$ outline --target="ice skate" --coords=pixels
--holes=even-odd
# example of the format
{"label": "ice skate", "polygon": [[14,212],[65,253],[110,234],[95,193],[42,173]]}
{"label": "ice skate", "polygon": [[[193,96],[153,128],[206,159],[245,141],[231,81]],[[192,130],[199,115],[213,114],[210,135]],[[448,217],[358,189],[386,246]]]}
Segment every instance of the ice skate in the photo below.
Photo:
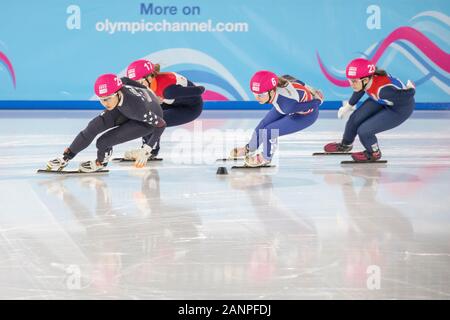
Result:
{"label": "ice skate", "polygon": [[365,150],[366,151],[352,153],[351,156],[355,162],[375,162],[381,159],[381,151],[378,151],[370,153],[369,152]]}
{"label": "ice skate", "polygon": [[245,157],[244,162],[245,166],[252,167],[262,167],[269,166],[271,162],[271,161],[264,158],[262,154],[258,154],[254,155],[249,155]]}
{"label": "ice skate", "polygon": [[352,149],[352,145],[345,145],[342,143],[332,142],[334,143],[329,143],[324,146],[324,151],[327,153],[347,153],[351,151]]}
{"label": "ice skate", "polygon": [[64,169],[68,164],[68,160],[64,160],[63,158],[56,158],[47,162],[47,170],[50,171],[60,171]]}
{"label": "ice skate", "polygon": [[107,163],[100,163],[99,161],[95,161],[91,160],[89,161],[87,161],[80,163],[79,167],[79,171],[81,172],[88,173],[101,171],[106,167]]}

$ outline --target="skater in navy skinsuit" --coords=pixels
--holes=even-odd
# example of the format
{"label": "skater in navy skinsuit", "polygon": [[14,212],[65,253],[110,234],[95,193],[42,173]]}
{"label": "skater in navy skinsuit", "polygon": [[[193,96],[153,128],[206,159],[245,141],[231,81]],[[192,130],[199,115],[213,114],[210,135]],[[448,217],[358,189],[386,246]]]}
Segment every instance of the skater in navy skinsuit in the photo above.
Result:
{"label": "skater in navy skinsuit", "polygon": [[[319,107],[323,101],[323,96],[321,92],[307,85],[303,82],[287,75],[280,77],[269,71],[263,70],[255,73],[250,82],[250,89],[254,94],[257,101],[261,104],[272,104],[273,108],[268,112],[255,129],[250,141],[245,147],[233,149],[230,154],[230,158],[245,156],[245,165],[253,167],[268,165],[271,161],[278,137],[300,131],[310,126],[317,120],[319,112]],[[263,153],[255,153],[261,144],[263,144]]]}
{"label": "skater in navy skinsuit", "polygon": [[[415,96],[415,85],[410,81],[405,85],[399,80],[382,70],[377,69],[375,65],[366,59],[358,58],[350,62],[346,69],[346,75],[354,91],[349,101],[344,103],[338,112],[338,118],[345,118],[350,116],[347,122],[344,134],[341,142],[328,144],[323,148],[327,152],[347,152],[352,149],[352,145],[357,135],[365,149],[361,152],[352,153],[352,158],[358,162],[372,162],[381,159],[381,153],[376,136],[376,134],[396,127],[408,119],[413,112],[415,105],[414,94]],[[356,108],[355,106],[365,93],[370,97],[364,101],[360,107]]]}
{"label": "skater in navy skinsuit", "polygon": [[[127,77],[138,82],[154,92],[159,99],[163,110],[163,117],[168,127],[176,126],[188,123],[199,117],[203,109],[203,102],[202,95],[205,90],[204,86],[198,86],[193,83],[183,76],[174,72],[159,72],[160,66],[147,60],[136,60],[129,65],[127,69]],[[140,152],[140,149],[134,149],[125,152],[124,158],[129,159],[135,159],[136,155]],[[152,151],[151,158],[156,157],[160,149],[159,140],[157,145]],[[148,137],[144,136],[142,141],[145,146]]]}
{"label": "skater in navy skinsuit", "polygon": [[151,152],[156,146],[166,126],[165,122],[162,117],[162,109],[156,96],[149,90],[138,83],[127,78],[119,78],[113,74],[104,74],[97,79],[94,86],[95,93],[106,110],[89,122],[86,128],[79,133],[68,148],[64,150],[63,157],[50,160],[47,164],[48,170],[61,170],[81,151],[88,147],[97,135],[104,132],[97,140],[97,158],[93,161],[81,162],[79,169],[83,172],[92,172],[100,170],[106,166],[111,155],[113,146],[128,141],[144,136],[148,137],[147,143],[136,157],[135,167],[144,167]]}

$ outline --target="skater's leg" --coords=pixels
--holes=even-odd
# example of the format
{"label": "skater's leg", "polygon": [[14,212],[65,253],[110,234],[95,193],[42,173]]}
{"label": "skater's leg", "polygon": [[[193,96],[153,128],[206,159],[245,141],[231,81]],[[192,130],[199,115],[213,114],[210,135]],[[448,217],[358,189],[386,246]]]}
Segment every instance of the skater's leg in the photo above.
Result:
{"label": "skater's leg", "polygon": [[361,106],[354,111],[348,120],[346,124],[345,130],[343,135],[342,144],[347,145],[352,145],[357,134],[358,129],[361,124],[374,115],[383,110],[383,106],[379,104],[371,99],[367,99]]}
{"label": "skater's leg", "polygon": [[47,170],[61,170],[67,165],[69,160],[73,159],[78,153],[90,145],[93,140],[98,134],[121,124],[125,123],[128,119],[120,113],[118,109],[114,109],[110,111],[108,110],[103,111],[101,114],[90,121],[85,129],[78,134],[69,147],[64,150],[63,157],[54,159],[47,162]]}
{"label": "skater's leg", "polygon": [[348,120],[346,124],[345,130],[341,142],[333,142],[329,143],[324,146],[324,151],[331,153],[344,153],[348,152],[352,150],[352,145],[357,134],[359,126],[365,121],[374,115],[382,111],[383,107],[371,99],[367,99],[361,106],[352,113]]}
{"label": "skater's leg", "polygon": [[109,129],[119,125],[129,120],[121,114],[118,109],[114,109],[110,111],[106,110],[100,115],[96,117],[90,121],[85,129],[80,132],[74,140],[69,147],[69,149],[72,154],[71,158],[90,145],[96,136],[101,133]]}
{"label": "skater's leg", "polygon": [[301,131],[302,130],[312,125],[317,119],[319,114],[319,110],[317,109],[310,114],[306,115],[300,115],[296,114],[292,115],[288,115],[267,125],[264,129],[263,136],[264,145],[264,149],[263,154],[266,159],[270,159],[273,155],[273,148],[277,143],[278,137]]}
{"label": "skater's leg", "polygon": [[[203,101],[199,100],[197,103],[189,105],[179,105],[171,107],[167,107],[163,109],[163,117],[166,122],[166,127],[171,127],[185,124],[190,122],[194,120],[199,117],[202,112],[203,108]],[[160,147],[160,141],[158,141],[157,145],[152,151],[152,155],[155,156],[158,154]],[[151,135],[143,137],[143,144],[146,144],[149,139],[150,139]]]}
{"label": "skater's leg", "polygon": [[264,137],[263,137],[266,131],[264,128],[268,125],[287,116],[279,113],[274,109],[276,108],[272,108],[265,116],[260,122],[257,127],[256,127],[248,144],[248,148],[247,148],[249,152],[253,152],[259,148],[260,144],[264,142]]}
{"label": "skater's leg", "polygon": [[150,133],[155,129],[148,124],[139,121],[129,120],[129,121],[105,133],[99,137],[96,144],[97,148],[97,161],[103,162],[106,155],[111,151],[113,146],[141,137]]}
{"label": "skater's leg", "polygon": [[378,145],[376,135],[378,133],[389,130],[398,126],[409,118],[413,111],[414,107],[413,105],[404,106],[384,107],[383,110],[368,119],[359,126],[357,133],[361,142],[366,150],[370,153],[374,151],[378,151]]}
{"label": "skater's leg", "polygon": [[194,104],[190,105],[178,105],[172,108],[163,110],[163,117],[166,122],[167,127],[182,125],[190,122],[198,118],[202,112],[203,108],[203,103],[200,99],[200,101]]}

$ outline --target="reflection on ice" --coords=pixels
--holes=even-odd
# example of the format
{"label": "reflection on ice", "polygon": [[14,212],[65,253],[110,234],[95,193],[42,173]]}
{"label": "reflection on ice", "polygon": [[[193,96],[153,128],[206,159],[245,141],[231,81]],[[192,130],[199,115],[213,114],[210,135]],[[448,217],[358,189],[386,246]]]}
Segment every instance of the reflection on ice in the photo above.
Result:
{"label": "reflection on ice", "polygon": [[[0,219],[0,298],[25,299],[135,299],[394,299],[417,298],[449,299],[450,231],[449,201],[450,155],[449,140],[450,128],[439,119],[414,119],[397,130],[383,137],[384,154],[389,161],[387,165],[339,166],[341,158],[309,156],[342,130],[342,123],[325,117],[309,130],[280,141],[280,155],[276,170],[239,171],[229,170],[229,175],[215,175],[218,164],[177,165],[161,154],[165,161],[150,164],[146,169],[138,170],[127,164],[111,164],[109,175],[74,177],[34,175],[36,168],[63,145],[46,145],[39,135],[44,129],[37,126],[24,127],[18,144],[5,144],[10,126],[20,126],[21,118],[0,119],[0,200],[2,204]],[[219,130],[252,125],[258,118],[214,118],[214,113],[205,113],[203,128],[215,127]],[[41,125],[56,127],[54,139],[61,141],[67,130],[58,127],[58,118],[39,119]],[[163,141],[165,153],[170,154],[174,143]],[[409,138],[409,134],[418,131],[425,140]],[[128,146],[117,147],[116,155],[120,155]],[[17,164],[10,163],[12,158],[17,158]],[[415,156],[407,156],[412,149]]]}

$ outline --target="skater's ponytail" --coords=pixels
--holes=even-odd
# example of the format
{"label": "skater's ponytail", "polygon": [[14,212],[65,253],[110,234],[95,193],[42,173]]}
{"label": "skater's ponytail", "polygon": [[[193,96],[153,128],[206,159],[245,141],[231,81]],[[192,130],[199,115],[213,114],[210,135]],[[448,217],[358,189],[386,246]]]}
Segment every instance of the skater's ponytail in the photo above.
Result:
{"label": "skater's ponytail", "polygon": [[149,75],[152,76],[153,78],[156,77],[160,72],[160,65],[161,64],[157,63],[153,65],[154,67],[154,71]]}
{"label": "skater's ponytail", "polygon": [[375,73],[374,71],[374,75],[381,76],[387,76],[387,72],[386,71],[382,69],[376,68]]}
{"label": "skater's ponytail", "polygon": [[290,83],[289,80],[282,76],[278,76],[277,79],[278,77],[278,82],[277,87],[282,88],[286,87]]}

